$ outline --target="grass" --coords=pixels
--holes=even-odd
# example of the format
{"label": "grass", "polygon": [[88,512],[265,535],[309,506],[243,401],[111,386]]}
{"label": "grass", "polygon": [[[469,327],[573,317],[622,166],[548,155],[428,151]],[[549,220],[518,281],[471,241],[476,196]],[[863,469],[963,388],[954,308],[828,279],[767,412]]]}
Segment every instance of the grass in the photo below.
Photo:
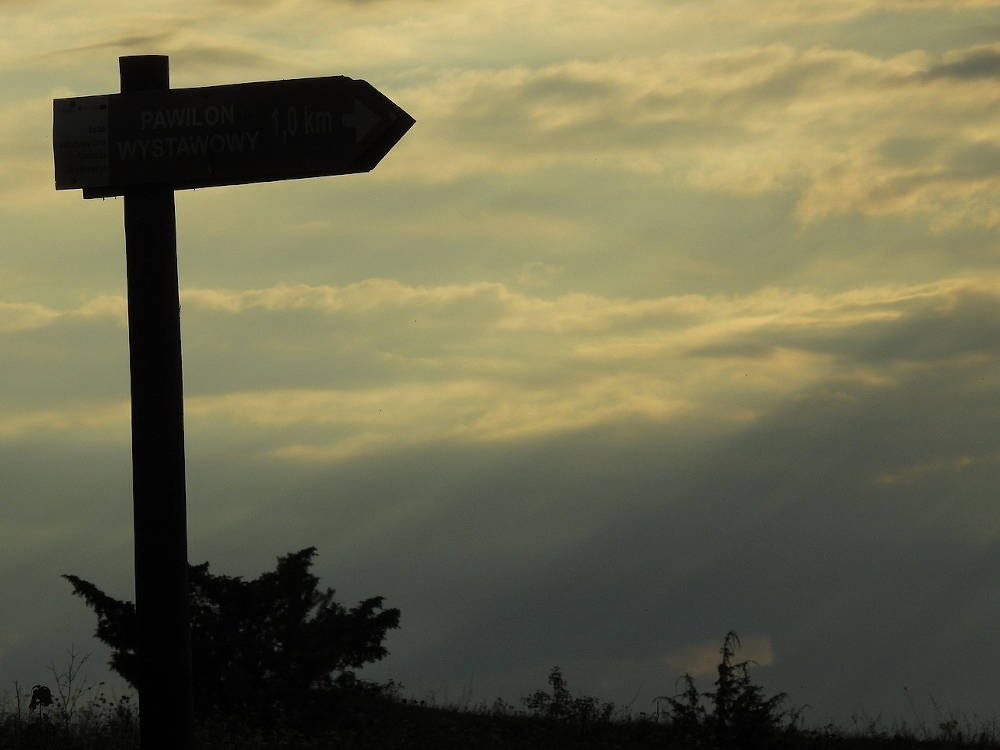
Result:
{"label": "grass", "polygon": [[[719,742],[707,730],[703,735],[683,733],[668,717],[624,716],[582,718],[569,715],[556,719],[525,708],[520,709],[501,702],[469,708],[423,705],[397,698],[369,698],[363,702],[341,706],[336,715],[268,728],[255,727],[242,720],[214,717],[196,722],[196,747],[202,750],[293,750],[373,748],[565,748],[569,749],[612,748],[727,748],[754,747],[830,749],[834,750],[924,748],[1000,748],[995,728],[973,731],[948,724],[932,733],[926,726],[912,730],[902,726],[886,731],[871,723],[846,733],[830,727],[818,730],[787,730],[754,744],[736,737],[729,743]],[[0,747],[9,750],[138,750],[138,719],[128,700],[111,701],[100,695],[66,723],[55,710],[40,716],[37,711],[19,717],[8,705],[0,718]]]}
{"label": "grass", "polygon": [[[520,708],[500,700],[472,707],[439,706],[402,698],[398,687],[390,683],[381,691],[330,693],[291,711],[289,717],[266,724],[247,716],[207,716],[195,720],[196,750],[306,750],[334,748],[423,748],[446,749],[511,748],[732,750],[783,749],[835,750],[924,748],[938,750],[976,748],[1000,750],[1000,728],[996,721],[976,727],[970,720],[940,714],[929,728],[914,708],[915,728],[902,724],[884,730],[877,719],[855,719],[853,729],[799,727],[800,710],[781,710],[784,694],[768,698],[749,680],[749,662],[732,662],[739,639],[731,632],[724,642],[714,691],[699,692],[689,675],[684,675],[685,690],[678,695],[658,697],[656,714],[636,716],[593,698],[572,695],[558,666],[550,672],[547,690],[538,690],[522,699]],[[128,696],[108,699],[99,685],[89,685],[80,675],[86,660],[69,651],[69,667],[61,672],[51,665],[54,689],[35,685],[31,691],[14,682],[14,693],[0,703],[0,750],[139,750],[139,730],[136,706]]]}
{"label": "grass", "polygon": [[[242,718],[209,717],[196,722],[196,747],[202,750],[309,750],[323,748],[577,748],[685,748],[813,748],[823,750],[926,748],[1000,748],[995,724],[977,730],[951,719],[932,729],[922,725],[913,730],[902,724],[890,730],[880,729],[875,721],[861,721],[849,732],[829,726],[822,729],[786,729],[755,741],[737,735],[722,741],[708,728],[690,733],[668,717],[551,713],[537,707],[518,708],[501,701],[469,708],[425,705],[395,697],[368,698],[346,702],[313,716],[267,728],[248,723]],[[0,715],[0,746],[6,750],[138,750],[138,715],[127,697],[113,702],[101,694],[82,706],[68,722],[57,707],[44,711],[18,712],[9,702]]]}

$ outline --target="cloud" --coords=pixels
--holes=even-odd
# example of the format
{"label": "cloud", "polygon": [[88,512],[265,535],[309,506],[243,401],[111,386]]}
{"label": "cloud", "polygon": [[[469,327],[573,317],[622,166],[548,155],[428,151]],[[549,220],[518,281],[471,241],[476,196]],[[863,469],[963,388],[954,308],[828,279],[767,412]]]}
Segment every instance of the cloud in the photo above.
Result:
{"label": "cloud", "polygon": [[[393,62],[384,80],[372,79],[417,118],[419,125],[379,173],[385,179],[439,184],[479,176],[538,175],[578,168],[594,175],[637,174],[706,192],[752,195],[781,191],[798,193],[797,218],[804,224],[843,214],[929,218],[937,229],[968,225],[994,227],[1000,220],[995,199],[998,183],[984,166],[976,175],[958,168],[968,150],[998,148],[988,74],[998,54],[994,45],[952,50],[941,57],[918,49],[887,57],[828,46],[796,47],[786,42],[655,53],[643,45],[626,57],[619,51],[554,62],[545,58],[505,68],[502,59],[483,64],[455,61],[443,66],[420,65],[414,52],[434,36],[432,14],[441,12],[455,29],[468,29],[477,19],[472,9],[449,6],[445,9],[424,9],[415,19],[390,21],[376,28],[360,11],[294,55],[282,35],[264,37],[250,23],[210,32],[221,18],[130,19],[112,32],[93,30],[57,34],[54,55],[87,54],[100,49],[171,52],[179,74],[213,83],[239,72],[313,74],[328,67],[328,48],[346,39],[359,55],[380,56],[382,45]],[[739,3],[717,2],[705,9],[692,3],[656,13],[650,4],[635,3],[648,28],[672,25],[673,14],[732,11]],[[812,4],[809,13],[858,15],[882,7],[870,2]],[[754,7],[753,18],[792,21],[803,12],[796,3],[774,2],[769,13]],[[604,17],[595,3],[577,22],[594,28]],[[8,177],[13,193],[31,177],[18,170]],[[379,73],[389,64],[383,61],[358,68]],[[276,5],[275,23],[292,11]],[[548,19],[555,11],[547,7],[533,11]],[[945,7],[939,3],[919,3],[923,10]],[[916,143],[935,144],[924,154]]]}
{"label": "cloud", "polygon": [[[496,283],[418,287],[385,278],[343,287],[294,285],[252,290],[196,289],[183,296],[193,559],[222,559],[251,573],[300,542],[325,549],[317,573],[387,597],[411,623],[389,644],[395,657],[372,678],[394,676],[416,692],[476,675],[484,697],[524,695],[557,663],[574,689],[621,702],[671,693],[676,677],[689,670],[705,690],[725,631],[734,628],[745,641],[737,657],[757,660],[765,683],[830,712],[884,706],[890,691],[880,673],[944,684],[961,671],[973,685],[987,679],[975,642],[989,631],[995,524],[988,502],[997,462],[995,348],[1000,279],[972,276],[833,292],[772,288],[741,295],[685,295],[643,299],[518,294]],[[98,525],[127,519],[128,408],[125,389],[117,399],[81,398],[50,408],[25,409],[13,398],[0,416],[5,484],[20,504],[18,528],[36,540],[29,573],[39,575],[49,549],[78,549],[79,518],[105,538]],[[102,344],[72,328],[84,324],[122,337],[114,298],[57,310],[44,326],[2,334],[47,337],[51,350],[69,349],[69,360]],[[386,335],[380,314],[411,320],[415,312],[431,322],[414,358],[405,338]],[[287,385],[314,354],[326,368],[311,388]],[[357,357],[363,366],[351,385],[335,365]],[[66,523],[54,529],[48,516],[60,502],[69,509]],[[622,357],[621,342],[648,346],[644,357]],[[114,542],[127,552],[128,523],[119,523]],[[858,612],[868,612],[865,638],[858,640]],[[106,576],[128,585],[108,557]],[[247,365],[234,361],[226,347],[245,352]],[[78,476],[99,467],[83,490]],[[447,324],[458,309],[468,325]],[[95,318],[68,314],[108,308]],[[116,471],[109,505],[108,466]],[[497,600],[518,603],[498,614]],[[49,451],[28,461],[35,444]],[[55,445],[72,458],[52,459]]]}
{"label": "cloud", "polygon": [[965,471],[975,466],[990,465],[1000,462],[1000,454],[995,453],[976,456],[962,456],[946,459],[939,459],[900,468],[896,471],[880,474],[875,481],[885,485],[910,484],[926,480],[928,476],[936,474],[955,475]]}
{"label": "cloud", "polygon": [[169,54],[173,74],[189,75],[193,72],[211,71],[213,75],[218,75],[219,71],[260,69],[276,65],[276,57],[271,53],[263,50],[261,44],[237,37],[227,39],[221,35],[211,38],[193,28],[193,22],[184,20],[173,20],[166,25],[175,27],[152,33],[137,33],[125,32],[117,36],[88,44],[60,49],[45,53],[45,57],[54,59],[72,57],[108,49],[115,50],[122,54]]}
{"label": "cloud", "polygon": [[[445,440],[507,441],[584,428],[601,423],[632,418],[667,420],[687,414],[692,406],[673,396],[659,381],[635,377],[601,378],[570,388],[529,389],[508,384],[455,382],[358,393],[269,393],[260,397],[249,393],[247,400],[257,408],[245,408],[238,395],[226,406],[255,423],[258,419],[296,422],[324,421],[352,427],[348,436],[331,443],[283,445],[270,453],[277,458],[312,461],[333,461],[380,449]],[[217,399],[209,398],[205,410],[215,411]],[[192,406],[194,416],[203,416],[195,402]],[[306,413],[298,411],[295,406],[305,407]],[[272,409],[258,407],[268,403]]]}
{"label": "cloud", "polygon": [[118,295],[98,295],[88,300],[76,309],[68,313],[68,315],[88,319],[95,319],[110,318],[114,320],[124,329],[127,325],[127,303],[125,297]]}
{"label": "cloud", "polygon": [[44,53],[45,57],[55,57],[81,54],[80,53],[110,49],[136,53],[140,51],[145,52],[152,49],[165,49],[178,37],[179,28],[170,28],[151,33],[124,33],[114,37],[97,42],[78,46],[59,49]]}
{"label": "cloud", "polygon": [[44,327],[60,314],[55,311],[42,305],[27,303],[10,303],[0,302],[0,333]]}
{"label": "cloud", "polygon": [[25,203],[37,203],[51,195],[53,185],[51,132],[52,102],[46,95],[39,96],[36,90],[27,97],[13,95],[0,104],[0,152],[3,156],[5,166],[0,178],[0,193],[10,207]]}
{"label": "cloud", "polygon": [[[695,677],[716,674],[717,667],[721,660],[720,648],[722,643],[713,640],[687,645],[673,650],[662,657],[670,672],[688,673]],[[739,637],[740,644],[737,648],[734,664],[748,659],[763,667],[772,665],[775,659],[774,648],[770,638],[766,636],[747,634]]]}
{"label": "cloud", "polygon": [[364,313],[379,309],[408,307],[423,308],[443,308],[474,298],[504,297],[508,294],[501,284],[487,282],[470,284],[430,287],[412,287],[391,279],[369,279],[342,287],[299,285],[281,285],[267,289],[238,291],[204,289],[184,289],[181,299],[207,309],[216,309],[236,313],[252,309],[277,310],[305,309],[328,313],[344,311]]}
{"label": "cloud", "polygon": [[[962,685],[962,691],[934,695],[941,704],[988,711],[992,673],[980,654],[994,622],[995,520],[988,498],[996,467],[988,464],[893,485],[873,481],[884,472],[966,454],[970,444],[995,445],[996,401],[968,389],[970,373],[950,371],[912,378],[902,388],[857,390],[855,402],[790,401],[756,422],[708,437],[697,420],[651,425],[633,421],[505,443],[441,442],[373,452],[317,466],[298,462],[281,472],[233,442],[194,438],[189,496],[192,562],[207,559],[222,573],[253,576],[273,565],[274,556],[313,543],[321,549],[315,572],[347,602],[378,593],[403,610],[404,626],[388,642],[393,657],[365,673],[367,679],[399,679],[413,695],[458,696],[474,674],[474,700],[514,699],[542,686],[550,666],[559,663],[573,691],[651,711],[653,697],[673,693],[683,671],[695,673],[699,689],[709,690],[723,634],[734,628],[745,643],[736,656],[759,661],[750,673],[769,693],[788,691],[793,705],[812,704],[806,720],[819,723],[828,715],[849,723],[852,711],[893,715],[899,684]],[[53,623],[73,622],[77,633],[93,632],[93,615],[59,587],[59,571],[87,574],[118,596],[130,596],[127,449],[114,446],[101,461],[92,444],[54,456],[51,444],[33,461],[23,445],[3,453],[5,486],[32,488],[15,495],[35,516],[14,515],[27,536],[48,529],[28,560],[9,552],[5,571],[36,599],[41,592],[62,616],[45,618],[40,630],[56,644],[70,641]],[[29,611],[17,606],[8,629],[31,633]],[[51,514],[58,507],[76,523],[52,531]],[[38,503],[42,489],[57,502]]]}
{"label": "cloud", "polygon": [[[696,295],[642,300],[566,296],[543,301],[487,285],[462,289],[419,289],[388,285],[377,307],[365,304],[346,311],[337,295],[302,289],[297,297],[325,305],[334,298],[333,315],[370,316],[388,308],[403,321],[415,315],[424,318],[417,354],[408,336],[370,333],[393,325],[337,323],[337,329],[359,330],[358,336],[339,337],[327,356],[358,359],[357,376],[344,372],[331,378],[350,386],[212,394],[222,383],[190,401],[192,424],[246,424],[274,434],[271,457],[322,462],[438,441],[511,441],[631,420],[668,424],[698,419],[723,431],[759,421],[791,398],[824,403],[854,403],[874,392],[897,392],[914,377],[933,371],[973,379],[995,356],[996,332],[981,323],[1000,314],[1000,283],[994,279],[945,279],[934,283],[877,287],[827,295],[772,289],[742,296],[710,298]],[[430,311],[425,307],[432,298],[460,306],[463,326],[452,320],[456,309],[446,304]],[[287,345],[281,371],[303,368]],[[286,287],[279,295],[288,309],[299,303]],[[262,325],[253,327],[265,352],[270,346]],[[214,371],[211,355],[202,366]],[[192,385],[205,382],[192,374]]]}
{"label": "cloud", "polygon": [[[891,485],[875,481],[886,472],[962,454],[976,443],[995,451],[993,401],[968,387],[981,370],[913,372],[893,388],[854,388],[854,402],[790,399],[753,422],[707,436],[699,419],[651,424],[633,420],[507,444],[446,441],[379,452],[327,465],[284,497],[226,533],[274,543],[270,519],[289,524],[289,537],[313,532],[309,524],[320,512],[330,521],[325,543],[336,558],[322,563],[346,578],[376,569],[381,592],[391,592],[411,624],[391,646],[398,657],[378,675],[394,675],[415,692],[464,682],[475,672],[477,697],[523,695],[559,663],[574,690],[623,702],[674,693],[674,679],[690,670],[707,691],[723,634],[732,627],[745,639],[738,657],[760,661],[754,680],[816,707],[810,721],[831,713],[847,721],[852,711],[894,708],[885,674],[949,685],[946,674],[966,674],[965,684],[989,684],[989,669],[977,665],[974,633],[989,632],[990,581],[996,560],[988,494],[994,466],[972,464],[959,474],[926,475],[915,483]],[[943,653],[931,646],[940,639],[953,646]],[[517,607],[497,610],[496,601],[516,601]]]}
{"label": "cloud", "polygon": [[206,309],[235,313],[263,310],[273,311],[310,310],[323,313],[360,315],[392,314],[404,321],[416,313],[423,325],[455,327],[469,325],[473,320],[461,317],[460,313],[472,313],[476,324],[489,324],[505,330],[540,330],[555,333],[570,332],[576,329],[602,329],[622,321],[641,322],[648,318],[677,316],[683,318],[703,311],[712,304],[707,298],[691,295],[647,300],[617,299],[579,293],[562,295],[552,300],[516,292],[498,281],[436,286],[410,286],[391,279],[369,279],[340,287],[305,285],[281,285],[262,290],[187,289],[182,291],[182,302]]}
{"label": "cloud", "polygon": [[549,263],[538,261],[530,261],[523,264],[517,276],[517,283],[530,287],[546,287],[551,285],[556,278],[563,274],[566,270],[564,267]]}
{"label": "cloud", "polygon": [[191,41],[171,48],[171,58],[178,67],[186,71],[211,70],[215,72],[219,70],[241,70],[245,76],[247,70],[262,69],[277,66],[279,59],[271,52],[261,50],[261,44],[249,43],[244,40],[233,40],[227,43],[212,42],[207,41]]}
{"label": "cloud", "polygon": [[[994,226],[1000,216],[994,208],[997,183],[986,164],[969,159],[998,149],[989,80],[968,76],[965,86],[954,87],[954,76],[984,69],[996,54],[994,49],[955,50],[941,66],[918,50],[884,59],[852,50],[821,47],[798,49],[784,43],[707,53],[680,53],[592,62],[575,61],[537,68],[449,71],[428,82],[401,90],[397,97],[418,114],[422,134],[408,144],[400,175],[438,181],[475,173],[540,173],[557,167],[658,175],[702,190],[752,194],[793,189],[800,194],[796,216],[805,223],[844,213],[931,217],[938,229],[959,224]],[[976,171],[958,167],[977,162]],[[918,144],[934,145],[925,152]]]}
{"label": "cloud", "polygon": [[996,0],[814,0],[804,4],[795,0],[769,0],[749,6],[737,0],[716,0],[710,3],[691,3],[692,7],[708,6],[708,15],[713,19],[737,21],[763,27],[772,26],[814,26],[840,22],[873,14],[892,13],[904,19],[907,15],[939,10],[952,12],[967,9],[996,7]]}
{"label": "cloud", "polygon": [[58,325],[76,320],[88,320],[110,318],[116,320],[123,328],[127,322],[126,302],[124,297],[115,295],[99,295],[88,300],[75,309],[60,311],[48,306],[35,303],[17,303],[0,301],[0,333],[9,333]]}
{"label": "cloud", "polygon": [[[418,287],[383,278],[341,286],[282,285],[257,290],[193,289],[182,291],[188,434],[221,441],[243,440],[251,451],[275,459],[322,463],[434,442],[512,442],[630,421],[668,425],[695,419],[723,431],[758,422],[788,401],[853,404],[875,392],[896,392],[915,377],[938,371],[972,379],[995,358],[1000,332],[982,322],[1000,319],[1000,279],[959,277],[920,284],[877,286],[832,294],[773,288],[742,295],[685,295],[638,299],[569,294],[542,299],[493,283]],[[40,382],[12,369],[10,380],[24,394],[16,401],[36,407],[7,410],[0,418],[0,432],[9,438],[45,432],[84,436],[126,423],[121,298],[104,296],[65,312],[29,305],[15,306],[17,324],[6,335],[31,335],[38,343],[26,351],[25,367],[63,373],[69,362],[100,370],[104,391],[75,395],[65,378],[52,380],[48,397]],[[74,353],[77,325],[93,327],[88,339],[106,348]]]}
{"label": "cloud", "polygon": [[101,438],[118,443],[123,437],[127,440],[130,409],[128,401],[114,403],[88,403],[77,406],[19,412],[8,408],[0,413],[0,439],[9,440],[42,434],[65,434],[86,435],[87,441]]}
{"label": "cloud", "polygon": [[970,49],[953,52],[947,55],[942,63],[932,66],[926,73],[926,79],[931,80],[938,78],[969,79],[994,78],[1000,75],[1000,49],[995,45],[979,46]]}

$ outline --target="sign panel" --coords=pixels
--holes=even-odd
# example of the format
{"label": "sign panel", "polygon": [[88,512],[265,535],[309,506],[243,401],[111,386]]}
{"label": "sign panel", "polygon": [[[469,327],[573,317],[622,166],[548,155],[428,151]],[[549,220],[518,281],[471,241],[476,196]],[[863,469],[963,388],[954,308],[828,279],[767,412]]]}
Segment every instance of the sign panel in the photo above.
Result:
{"label": "sign panel", "polygon": [[56,189],[83,189],[85,198],[123,195],[129,187],[157,184],[183,189],[365,172],[372,170],[414,123],[414,119],[365,81],[337,76],[59,99],[54,100],[53,133]]}
{"label": "sign panel", "polygon": [[55,100],[53,138],[56,155],[56,186],[81,186],[87,184],[107,185],[110,180],[108,136],[108,96],[89,96],[70,99]]}

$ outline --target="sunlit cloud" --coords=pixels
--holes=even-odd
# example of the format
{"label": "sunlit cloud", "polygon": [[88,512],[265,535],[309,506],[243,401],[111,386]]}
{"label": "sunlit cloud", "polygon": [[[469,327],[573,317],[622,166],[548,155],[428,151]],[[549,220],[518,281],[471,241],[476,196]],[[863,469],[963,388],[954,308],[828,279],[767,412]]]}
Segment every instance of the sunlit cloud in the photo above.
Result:
{"label": "sunlit cloud", "polygon": [[847,326],[899,318],[909,307],[934,303],[934,308],[947,309],[965,294],[1000,294],[1000,279],[984,275],[970,278],[954,278],[919,284],[862,287],[830,294],[769,287],[744,295],[679,295],[657,298],[610,298],[592,294],[574,293],[547,298],[514,291],[500,282],[480,282],[461,285],[411,286],[392,279],[371,279],[343,286],[284,285],[254,290],[182,289],[182,302],[189,307],[235,313],[263,310],[271,312],[309,310],[324,314],[344,313],[360,315],[387,310],[435,312],[447,319],[458,308],[478,311],[477,320],[503,330],[515,331],[534,330],[567,333],[586,331],[612,331],[637,325],[700,331],[711,321],[721,321],[718,335],[769,326],[804,328],[818,325]]}
{"label": "sunlit cloud", "polygon": [[127,429],[130,417],[130,404],[126,401],[114,403],[84,404],[60,409],[36,410],[19,413],[8,409],[0,411],[0,439],[9,440],[24,437],[42,435],[71,435],[89,440],[107,440],[117,442],[128,437]]}
{"label": "sunlit cloud", "polygon": [[[675,672],[687,673],[694,677],[715,674],[722,657],[720,651],[720,641],[704,641],[696,644],[689,644],[671,651],[661,657],[669,667],[668,673]],[[756,634],[739,635],[740,642],[733,660],[734,665],[747,660],[753,662],[760,667],[771,666],[775,661],[775,651],[770,637]]]}
{"label": "sunlit cloud", "polygon": [[0,302],[0,332],[8,332],[43,327],[59,316],[59,313],[45,306],[31,303],[10,303]]}
{"label": "sunlit cloud", "polygon": [[922,481],[935,474],[952,475],[966,471],[974,467],[985,467],[993,465],[1000,461],[1000,453],[990,453],[976,456],[968,455],[936,460],[904,467],[896,471],[883,473],[876,477],[875,481],[879,484],[886,485],[899,485]]}
{"label": "sunlit cloud", "polygon": [[[257,290],[191,289],[182,292],[184,324],[193,337],[184,360],[201,375],[187,383],[186,418],[191,434],[256,436],[266,454],[279,459],[334,461],[368,452],[436,441],[487,442],[519,440],[630,420],[658,423],[694,418],[723,427],[751,423],[791,399],[849,403],[873,389],[892,389],[921,372],[974,372],[992,360],[995,341],[975,321],[1000,307],[1000,279],[985,277],[944,279],[933,283],[860,288],[832,295],[771,287],[744,295],[682,295],[644,300],[573,294],[546,299],[512,291],[498,283],[418,287],[383,278],[342,286],[281,285]],[[8,437],[43,432],[86,433],[124,424],[128,410],[122,405],[76,403],[63,408],[7,412],[0,421],[0,433]],[[63,312],[39,305],[4,305],[8,331],[58,327],[75,319],[124,326],[124,299],[103,295]],[[220,325],[220,317],[254,319],[232,327],[227,345],[255,360],[261,383],[254,389],[211,366],[218,344],[199,338],[202,327]],[[268,371],[292,371],[361,356],[363,376],[338,385],[334,376],[309,387],[273,387]],[[951,332],[930,348],[912,333],[928,325]],[[324,318],[345,315],[359,320],[338,323],[331,339]],[[411,319],[421,319],[420,348],[413,350]],[[893,481],[908,474],[895,471],[884,474]],[[371,326],[389,331],[374,336]]]}
{"label": "sunlit cloud", "polygon": [[62,311],[57,310],[51,307],[35,303],[0,302],[0,333],[4,333],[52,326],[75,318],[88,319],[112,318],[124,327],[126,323],[126,302],[124,297],[112,295],[102,295],[84,302],[79,308]]}
{"label": "sunlit cloud", "polygon": [[[800,193],[796,215],[803,224],[842,214],[926,216],[938,230],[966,224],[994,227],[1000,222],[995,199],[1000,185],[989,167],[1000,150],[991,76],[999,56],[995,44],[954,49],[939,57],[918,49],[889,57],[826,46],[797,47],[787,42],[652,54],[649,48],[595,59],[429,69],[418,64],[418,49],[449,23],[459,30],[475,27],[494,12],[450,3],[412,6],[415,16],[388,26],[382,15],[393,3],[318,3],[318,11],[342,14],[326,48],[294,50],[281,34],[250,33],[245,20],[226,32],[222,16],[132,14],[111,31],[85,18],[59,18],[47,34],[53,47],[41,53],[54,61],[107,53],[171,52],[184,84],[215,83],[233,75],[318,74],[331,47],[377,58],[379,44],[410,76],[382,82],[420,125],[400,146],[405,159],[388,161],[380,173],[386,179],[438,184],[471,176],[539,173],[563,167],[642,174],[702,191],[753,195],[788,189]],[[766,2],[767,9],[722,0],[670,9],[634,2],[636,14],[653,13],[659,25],[682,24],[691,15],[740,12],[763,24],[824,23],[888,8],[879,2]],[[16,195],[49,170],[49,154],[7,171],[3,180]],[[497,226],[538,222],[535,233],[563,236],[582,229],[554,216],[494,217]],[[13,118],[16,133],[37,132],[38,114],[19,108],[0,109],[0,143],[6,118]],[[954,8],[952,2],[890,3],[891,10]],[[601,5],[591,4],[580,17],[603,35]],[[283,18],[295,9],[277,4],[267,11]],[[636,21],[609,17],[606,22],[631,29]],[[925,149],[900,149],[904,141],[927,144]],[[986,1],[962,3],[963,7],[991,7]],[[553,9],[524,9],[545,16]]]}
{"label": "sunlit cloud", "polygon": [[225,418],[262,427],[285,427],[295,424],[332,425],[342,429],[345,436],[331,443],[283,445],[270,453],[275,457],[320,460],[336,460],[378,447],[408,445],[444,440],[481,441],[511,440],[582,428],[611,420],[631,418],[666,419],[687,413],[691,406],[670,395],[670,387],[654,379],[633,377],[606,378],[565,389],[527,389],[500,382],[452,382],[444,384],[410,385],[354,392],[336,391],[292,391],[232,394],[221,397],[193,397],[186,408],[193,423]]}
{"label": "sunlit cloud", "polygon": [[[422,116],[422,137],[410,146],[406,168],[409,175],[438,181],[487,170],[534,172],[557,164],[658,174],[703,190],[752,194],[791,188],[802,191],[797,213],[803,223],[841,213],[929,215],[940,228],[960,223],[995,225],[996,181],[982,159],[962,159],[968,148],[997,150],[994,87],[984,72],[997,54],[992,47],[956,51],[939,64],[919,50],[885,59],[850,50],[775,44],[706,54],[672,53],[653,58],[616,59],[612,62],[571,62],[542,68],[447,72],[428,84],[406,90],[404,96]],[[889,146],[905,139],[944,144],[933,149],[915,152],[903,162],[887,157]]]}
{"label": "sunlit cloud", "polygon": [[182,301],[208,309],[217,309],[236,313],[251,309],[276,310],[306,309],[328,313],[343,311],[362,313],[382,308],[420,307],[443,307],[474,298],[503,297],[509,294],[501,284],[491,283],[429,287],[412,287],[391,279],[370,279],[341,287],[301,285],[281,285],[267,289],[234,291],[230,290],[186,289],[182,291]]}
{"label": "sunlit cloud", "polygon": [[805,3],[794,0],[766,0],[759,4],[749,5],[738,0],[716,0],[708,4],[714,14],[721,14],[728,10],[745,22],[762,25],[812,25],[844,20],[875,12],[896,12],[901,14],[939,9],[953,10],[997,7],[996,0],[920,0],[811,0]]}
{"label": "sunlit cloud", "polygon": [[127,304],[125,298],[119,295],[100,295],[89,300],[69,314],[73,316],[78,316],[84,318],[110,318],[116,321],[124,328],[127,324]]}

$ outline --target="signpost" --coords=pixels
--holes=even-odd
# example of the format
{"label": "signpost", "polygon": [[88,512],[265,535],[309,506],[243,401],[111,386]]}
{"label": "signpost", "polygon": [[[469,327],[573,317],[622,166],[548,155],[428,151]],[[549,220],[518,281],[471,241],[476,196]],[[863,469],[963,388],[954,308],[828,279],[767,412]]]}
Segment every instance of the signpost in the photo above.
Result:
{"label": "signpost", "polygon": [[139,670],[140,740],[143,750],[190,750],[193,741],[191,644],[188,614],[187,551],[182,381],[174,190],[364,172],[372,170],[415,122],[411,117],[366,82],[340,76],[183,89],[169,89],[169,59],[165,56],[120,57],[121,93],[54,100],[53,136],[56,189],[82,189],[84,198],[124,196],[131,390],[135,574]]}
{"label": "signpost", "polygon": [[413,119],[367,82],[337,76],[195,88],[138,91],[54,100],[54,142],[56,189],[83,189],[85,198],[124,195],[129,187],[168,183],[174,190],[364,172],[371,171],[413,124]]}

